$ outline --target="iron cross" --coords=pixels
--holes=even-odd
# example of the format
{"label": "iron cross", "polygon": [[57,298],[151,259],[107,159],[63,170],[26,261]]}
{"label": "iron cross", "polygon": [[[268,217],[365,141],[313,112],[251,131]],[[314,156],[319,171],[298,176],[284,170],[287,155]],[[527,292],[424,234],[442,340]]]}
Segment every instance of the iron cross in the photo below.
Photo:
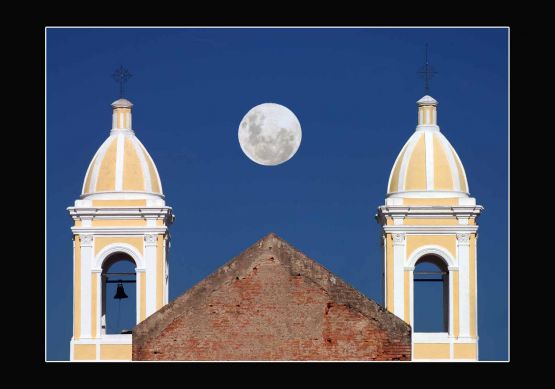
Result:
{"label": "iron cross", "polygon": [[120,83],[120,98],[123,98],[124,94],[124,88],[126,83],[128,79],[132,77],[132,74],[125,68],[121,65],[120,66],[115,72],[114,72],[112,76],[116,82]]}
{"label": "iron cross", "polygon": [[429,94],[429,86],[431,78],[436,74],[439,74],[429,65],[428,58],[428,45],[426,42],[425,64],[418,73],[419,74],[423,76],[425,81],[425,94]]}

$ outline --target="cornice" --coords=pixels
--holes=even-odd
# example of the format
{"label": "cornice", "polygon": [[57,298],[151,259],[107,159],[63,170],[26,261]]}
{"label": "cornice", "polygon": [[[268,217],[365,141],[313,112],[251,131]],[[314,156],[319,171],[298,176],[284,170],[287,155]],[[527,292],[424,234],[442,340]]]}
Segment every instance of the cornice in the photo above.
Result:
{"label": "cornice", "polygon": [[423,226],[401,225],[383,225],[383,231],[387,233],[400,233],[433,234],[445,234],[447,233],[452,234],[459,233],[457,234],[466,233],[476,233],[479,227],[475,225],[461,225],[439,226]]}
{"label": "cornice", "polygon": [[94,234],[95,236],[102,235],[120,235],[155,234],[163,234],[168,231],[168,227],[164,226],[159,227],[71,227],[72,232],[75,234]]}

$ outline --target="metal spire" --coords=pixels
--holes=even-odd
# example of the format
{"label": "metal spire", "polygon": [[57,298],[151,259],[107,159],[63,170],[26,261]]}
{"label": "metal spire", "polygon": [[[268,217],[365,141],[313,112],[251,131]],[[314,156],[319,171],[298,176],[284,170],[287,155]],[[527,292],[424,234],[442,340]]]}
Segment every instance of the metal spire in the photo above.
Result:
{"label": "metal spire", "polygon": [[425,94],[428,95],[429,93],[430,81],[432,77],[436,74],[439,74],[429,65],[428,56],[428,45],[426,42],[425,62],[426,60],[425,64],[418,73],[419,74],[424,78],[425,82]]}
{"label": "metal spire", "polygon": [[122,66],[124,65],[120,65],[120,67],[114,72],[112,76],[114,80],[120,84],[120,98],[124,98],[124,88],[127,81],[128,79],[132,77],[132,75],[127,69]]}

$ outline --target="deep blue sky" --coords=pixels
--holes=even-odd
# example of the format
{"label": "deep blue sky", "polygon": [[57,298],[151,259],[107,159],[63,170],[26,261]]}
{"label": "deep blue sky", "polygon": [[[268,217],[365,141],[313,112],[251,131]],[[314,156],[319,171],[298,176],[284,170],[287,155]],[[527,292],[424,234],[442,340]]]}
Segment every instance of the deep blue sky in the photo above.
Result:
{"label": "deep blue sky", "polygon": [[[68,360],[72,325],[72,262],[71,219],[66,210],[80,194],[86,169],[98,147],[108,137],[111,124],[111,103],[118,98],[118,88],[110,75],[122,63],[133,73],[125,95],[134,103],[133,129],[157,163],[168,205],[172,206],[177,219],[171,229],[170,301],[272,230],[375,301],[383,303],[381,272],[382,256],[379,227],[374,218],[377,206],[383,204],[390,170],[399,151],[416,127],[417,115],[416,101],[424,95],[423,83],[415,74],[423,62],[425,42],[430,44],[430,63],[440,72],[431,83],[431,95],[439,101],[438,125],[460,155],[467,173],[471,193],[486,209],[480,220],[478,259],[480,360],[507,360],[508,264],[508,31],[504,29],[47,29],[47,359]],[[267,102],[279,103],[291,109],[299,119],[303,130],[302,143],[296,155],[284,164],[270,168],[253,163],[242,152],[237,139],[238,124],[251,107]]]}

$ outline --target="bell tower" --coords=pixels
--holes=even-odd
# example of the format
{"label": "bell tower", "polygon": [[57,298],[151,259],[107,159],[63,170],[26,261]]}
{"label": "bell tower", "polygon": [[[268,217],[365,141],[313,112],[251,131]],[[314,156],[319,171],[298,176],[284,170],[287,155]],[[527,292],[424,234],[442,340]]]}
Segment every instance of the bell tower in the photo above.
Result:
{"label": "bell tower", "polygon": [[383,231],[385,303],[387,309],[412,326],[412,354],[414,360],[478,360],[477,283],[477,219],[483,209],[470,195],[465,170],[456,152],[437,126],[437,101],[428,94],[418,101],[418,123],[416,130],[408,140],[397,157],[390,175],[385,205],[378,207],[377,219]]}
{"label": "bell tower", "polygon": [[[122,97],[112,104],[112,128],[108,137],[95,154],[86,173],[80,198],[67,210],[75,223],[72,227],[74,252],[73,257],[73,334],[70,344],[70,359],[74,361],[131,360],[132,327],[168,303],[168,272],[169,226],[174,220],[171,207],[166,206],[159,175],[153,160],[132,129],[132,103]],[[120,310],[126,303],[131,313],[125,318]],[[119,319],[126,319],[130,327],[118,328]]]}

